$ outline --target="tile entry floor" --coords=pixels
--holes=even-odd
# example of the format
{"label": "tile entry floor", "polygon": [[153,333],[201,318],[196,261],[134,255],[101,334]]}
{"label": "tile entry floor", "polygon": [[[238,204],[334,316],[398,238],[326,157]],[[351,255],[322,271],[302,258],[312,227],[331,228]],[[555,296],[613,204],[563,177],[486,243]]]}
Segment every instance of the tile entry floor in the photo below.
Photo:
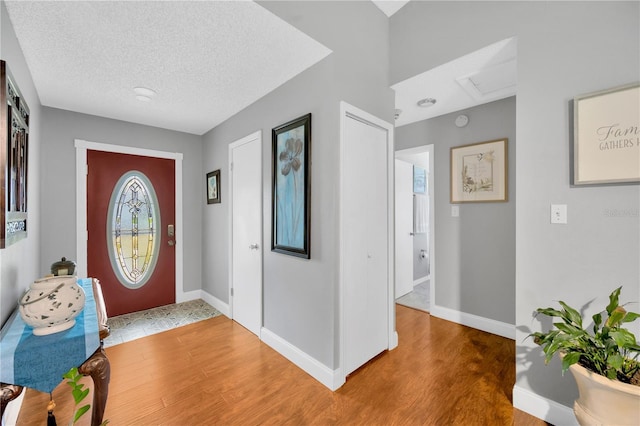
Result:
{"label": "tile entry floor", "polygon": [[108,318],[108,324],[110,328],[110,334],[104,341],[104,347],[108,347],[189,324],[220,315],[221,313],[203,300],[198,299],[181,303],[163,306],[146,310]]}
{"label": "tile entry floor", "polygon": [[415,286],[411,292],[401,297],[396,299],[396,303],[415,309],[421,310],[429,313],[430,307],[430,280],[427,280],[422,283]]}

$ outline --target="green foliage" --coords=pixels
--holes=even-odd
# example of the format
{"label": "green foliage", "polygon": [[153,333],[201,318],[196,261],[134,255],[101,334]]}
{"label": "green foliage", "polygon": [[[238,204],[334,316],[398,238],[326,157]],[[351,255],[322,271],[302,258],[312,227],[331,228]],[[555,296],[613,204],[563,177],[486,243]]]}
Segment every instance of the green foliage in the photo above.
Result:
{"label": "green foliage", "polygon": [[[67,383],[72,389],[72,393],[75,403],[75,408],[87,397],[89,393],[89,389],[84,389],[84,384],[78,382],[82,377],[79,373],[77,368],[73,366],[68,372],[63,375],[63,378],[68,379]],[[69,425],[74,425],[90,408],[89,404],[77,408],[73,418]]]}
{"label": "green foliage", "polygon": [[534,342],[542,346],[545,354],[545,363],[549,362],[557,351],[562,353],[562,369],[563,373],[573,364],[577,363],[594,372],[609,378],[627,383],[639,384],[638,379],[640,375],[640,363],[638,359],[640,348],[633,333],[622,327],[623,324],[632,322],[639,318],[640,314],[626,311],[619,303],[619,297],[622,286],[610,293],[609,303],[604,311],[596,314],[592,317],[594,324],[592,334],[582,327],[582,317],[580,313],[563,302],[559,301],[562,309],[544,308],[536,309],[537,313],[562,320],[553,324],[555,328],[545,333],[537,332],[528,335],[534,338]]}

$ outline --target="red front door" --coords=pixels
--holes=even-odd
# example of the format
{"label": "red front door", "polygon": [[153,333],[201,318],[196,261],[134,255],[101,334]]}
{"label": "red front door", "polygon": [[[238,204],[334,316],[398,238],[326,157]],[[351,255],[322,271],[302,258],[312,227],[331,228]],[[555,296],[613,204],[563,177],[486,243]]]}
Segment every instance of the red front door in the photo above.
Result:
{"label": "red front door", "polygon": [[102,285],[107,312],[111,316],[143,310],[168,304],[175,303],[175,250],[174,246],[175,202],[175,160],[108,152],[87,150],[88,173],[87,180],[88,276],[99,279]]}

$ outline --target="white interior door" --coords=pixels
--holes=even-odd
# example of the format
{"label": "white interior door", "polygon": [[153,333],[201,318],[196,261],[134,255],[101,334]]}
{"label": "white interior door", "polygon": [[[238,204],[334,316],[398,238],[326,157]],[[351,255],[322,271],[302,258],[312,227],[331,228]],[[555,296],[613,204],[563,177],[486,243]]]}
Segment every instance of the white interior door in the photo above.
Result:
{"label": "white interior door", "polygon": [[231,255],[231,292],[232,318],[250,331],[259,336],[262,323],[262,149],[261,132],[257,132],[231,144],[229,152],[230,166],[230,177]]}
{"label": "white interior door", "polygon": [[413,165],[407,162],[396,159],[395,162],[395,255],[395,299],[413,291],[413,179]]}
{"label": "white interior door", "polygon": [[343,125],[342,160],[342,204],[342,280],[344,300],[344,375],[353,371],[389,347],[389,313],[388,309],[389,295],[389,243],[389,198],[388,133],[386,129],[376,126],[353,117],[346,117]]}

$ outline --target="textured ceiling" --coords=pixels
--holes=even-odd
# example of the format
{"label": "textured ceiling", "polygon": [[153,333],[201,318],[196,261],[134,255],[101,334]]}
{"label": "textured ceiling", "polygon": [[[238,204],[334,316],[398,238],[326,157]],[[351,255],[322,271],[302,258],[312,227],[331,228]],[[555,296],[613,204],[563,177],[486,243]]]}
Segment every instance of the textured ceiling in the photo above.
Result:
{"label": "textured ceiling", "polygon": [[[43,105],[63,109],[201,135],[230,117],[330,54],[330,50],[254,2],[248,1],[191,1],[187,2],[133,1],[91,1],[57,2],[6,1],[7,9]],[[157,92],[151,102],[139,102],[132,88],[139,86],[150,88]]]}

